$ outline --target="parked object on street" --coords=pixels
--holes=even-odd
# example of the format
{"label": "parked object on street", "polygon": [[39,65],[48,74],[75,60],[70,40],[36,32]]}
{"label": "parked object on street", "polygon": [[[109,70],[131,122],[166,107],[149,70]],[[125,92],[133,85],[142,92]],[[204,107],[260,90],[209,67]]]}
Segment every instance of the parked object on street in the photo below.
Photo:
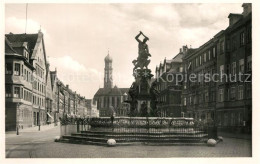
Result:
{"label": "parked object on street", "polygon": [[115,146],[116,145],[116,141],[113,139],[108,139],[107,143],[109,147],[110,146]]}
{"label": "parked object on street", "polygon": [[218,142],[214,139],[210,139],[207,141],[207,145],[212,147],[216,147],[215,146],[217,143]]}

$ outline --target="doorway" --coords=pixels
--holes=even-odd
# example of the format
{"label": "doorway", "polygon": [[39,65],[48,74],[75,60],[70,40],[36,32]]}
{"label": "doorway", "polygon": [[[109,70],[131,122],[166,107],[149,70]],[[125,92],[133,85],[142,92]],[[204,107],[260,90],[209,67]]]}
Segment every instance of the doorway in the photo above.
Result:
{"label": "doorway", "polygon": [[36,112],[33,112],[33,125],[36,126],[37,124],[37,119]]}

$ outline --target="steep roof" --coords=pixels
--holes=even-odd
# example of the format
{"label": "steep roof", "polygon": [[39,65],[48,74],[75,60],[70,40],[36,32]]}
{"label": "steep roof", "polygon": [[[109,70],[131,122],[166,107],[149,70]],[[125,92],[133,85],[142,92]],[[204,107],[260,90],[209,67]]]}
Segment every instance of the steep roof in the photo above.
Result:
{"label": "steep roof", "polygon": [[36,44],[38,38],[38,34],[15,34],[9,33],[11,34],[7,34],[5,35],[10,42],[14,44],[18,43],[16,44],[18,44],[22,42],[22,43],[24,42],[28,42],[29,48],[30,53],[29,51],[30,57],[31,57],[33,50]]}
{"label": "steep roof", "polygon": [[111,95],[122,95],[121,90],[116,86],[114,86],[114,89],[113,87],[109,93]]}
{"label": "steep roof", "polygon": [[191,53],[195,52],[198,48],[189,48],[187,52],[187,53]]}
{"label": "steep roof", "polygon": [[12,45],[12,47],[24,47],[29,43],[25,42],[13,42]]}
{"label": "steep roof", "polygon": [[125,92],[126,93],[128,94],[128,92],[129,88],[119,88],[116,86],[113,88],[99,88],[99,90],[95,93],[94,97],[99,96],[111,96],[109,95],[114,96],[123,96]]}
{"label": "steep roof", "polygon": [[183,54],[181,53],[177,54],[172,60],[172,62],[182,62]]}
{"label": "steep roof", "polygon": [[8,53],[17,53],[13,48],[10,42],[6,36],[5,39],[5,52]]}

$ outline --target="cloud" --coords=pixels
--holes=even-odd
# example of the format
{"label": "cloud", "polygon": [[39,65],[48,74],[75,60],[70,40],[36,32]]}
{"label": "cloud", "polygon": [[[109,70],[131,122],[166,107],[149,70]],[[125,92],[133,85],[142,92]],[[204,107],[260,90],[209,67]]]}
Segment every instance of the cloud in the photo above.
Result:
{"label": "cloud", "polygon": [[49,57],[48,59],[50,63],[50,69],[52,70],[57,69],[58,71],[58,75],[59,77],[67,82],[69,82],[71,79],[73,83],[74,82],[80,82],[78,83],[85,82],[95,82],[100,80],[100,77],[103,72],[100,72],[94,68],[89,68],[91,67],[86,68],[85,65],[84,65],[78,61],[77,61],[70,56],[68,55],[64,55],[66,56],[58,57]]}
{"label": "cloud", "polygon": [[[12,32],[13,33],[25,33],[25,27],[26,21],[25,19],[21,19],[13,16],[10,17],[6,18],[5,25],[6,30],[5,28],[6,33]],[[52,41],[50,36],[46,29],[43,27],[41,27],[40,23],[32,19],[27,19],[26,33],[30,34],[31,33],[39,33],[37,32],[41,29],[42,33],[43,31],[45,43],[47,48],[48,48],[51,43],[52,45]]]}
{"label": "cloud", "polygon": [[85,66],[82,64],[81,64],[77,61],[73,60],[71,56],[67,55],[65,56],[56,58],[54,57],[50,57],[49,59],[53,66],[54,65],[55,65],[59,67],[62,67],[62,69],[74,71],[83,71],[85,72],[87,70]]}
{"label": "cloud", "polygon": [[180,26],[186,28],[194,28],[206,26],[210,26],[215,23],[219,21],[225,20],[230,12],[236,12],[240,10],[242,10],[241,9],[240,5],[236,4],[228,4],[222,5],[224,4],[218,4],[204,3],[202,4],[178,4],[174,5],[174,9],[179,13],[180,19]]}
{"label": "cloud", "polygon": [[21,19],[14,17],[8,17],[6,20],[6,29],[13,32],[14,33],[18,33],[25,32],[25,25],[27,28],[26,29],[26,33],[35,33],[39,31],[40,28],[45,35],[47,34],[47,30],[45,28],[41,27],[40,23],[31,19],[27,19],[27,26],[26,25],[26,21],[25,19]]}
{"label": "cloud", "polygon": [[57,69],[57,74],[58,78],[66,85],[67,83],[71,89],[82,95],[85,95],[89,97],[87,98],[92,98],[93,95],[86,93],[89,92],[93,94],[97,89],[99,83],[100,84],[103,79],[103,72],[100,72],[94,68],[87,67],[80,62],[76,60],[69,55],[64,55],[66,56],[58,57],[49,57],[48,59],[50,63],[50,69],[53,70]]}

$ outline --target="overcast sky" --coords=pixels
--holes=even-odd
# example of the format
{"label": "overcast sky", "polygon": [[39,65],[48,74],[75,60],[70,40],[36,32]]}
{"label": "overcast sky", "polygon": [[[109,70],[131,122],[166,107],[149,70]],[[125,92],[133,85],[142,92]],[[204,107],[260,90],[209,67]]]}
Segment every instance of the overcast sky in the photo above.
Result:
{"label": "overcast sky", "polygon": [[[57,68],[58,76],[65,84],[69,84],[71,89],[76,91],[87,98],[92,98],[98,88],[103,86],[104,59],[108,52],[108,50],[113,59],[113,71],[114,83],[119,87],[129,88],[133,81],[132,72],[133,67],[132,62],[138,55],[138,46],[134,37],[138,34],[140,30],[150,38],[148,43],[152,57],[149,67],[154,72],[157,65],[166,58],[171,60],[178,52],[180,47],[184,45],[192,46],[194,48],[198,47],[207,41],[220,31],[228,26],[228,13],[242,13],[242,4],[238,4],[132,4],[32,4],[28,4],[28,10],[27,33],[37,33],[40,28],[44,34],[46,52],[52,69]],[[26,4],[7,4],[5,10],[5,32],[24,33],[25,31]]]}

